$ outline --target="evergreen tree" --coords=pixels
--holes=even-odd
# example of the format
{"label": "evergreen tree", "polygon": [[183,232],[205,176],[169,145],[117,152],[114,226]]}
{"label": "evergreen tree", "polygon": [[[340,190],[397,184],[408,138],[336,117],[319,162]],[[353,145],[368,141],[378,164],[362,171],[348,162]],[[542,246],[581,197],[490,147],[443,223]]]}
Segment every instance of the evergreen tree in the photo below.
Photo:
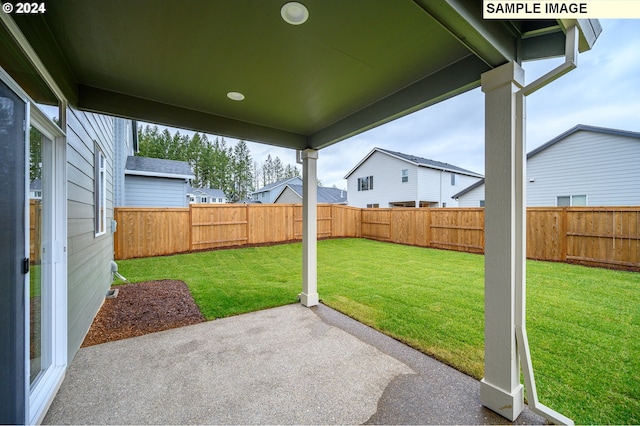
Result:
{"label": "evergreen tree", "polygon": [[285,178],[284,167],[280,159],[276,156],[274,160],[273,159],[273,164],[274,182],[279,181]]}
{"label": "evergreen tree", "polygon": [[233,202],[247,198],[249,193],[253,190],[253,185],[252,162],[250,153],[247,145],[245,141],[241,140],[236,145],[233,150],[233,189],[231,196],[231,201]]}

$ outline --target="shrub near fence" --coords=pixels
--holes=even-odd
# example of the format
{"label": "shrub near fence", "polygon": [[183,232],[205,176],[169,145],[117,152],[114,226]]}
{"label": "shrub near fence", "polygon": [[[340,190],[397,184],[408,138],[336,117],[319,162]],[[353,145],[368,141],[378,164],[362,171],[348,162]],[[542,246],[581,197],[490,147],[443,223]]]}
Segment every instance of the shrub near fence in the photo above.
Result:
{"label": "shrub near fence", "polygon": [[[114,216],[119,225],[114,240],[116,259],[151,256],[214,248],[287,242],[302,239],[302,206],[293,204],[243,205],[195,205],[182,209],[116,208]],[[541,260],[571,262],[622,269],[640,270],[640,207],[548,207],[550,208],[527,208],[527,258]],[[339,237],[360,237],[403,244],[479,253],[484,252],[484,208],[424,208],[364,209],[338,205],[318,205],[318,238]]]}

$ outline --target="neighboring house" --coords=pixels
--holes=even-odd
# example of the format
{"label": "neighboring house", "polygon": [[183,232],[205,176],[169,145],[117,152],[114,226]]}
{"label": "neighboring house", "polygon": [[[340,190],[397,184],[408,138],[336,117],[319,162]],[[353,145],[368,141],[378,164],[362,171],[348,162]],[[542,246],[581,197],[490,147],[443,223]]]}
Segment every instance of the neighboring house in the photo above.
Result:
{"label": "neighboring house", "polygon": [[124,205],[139,207],[185,207],[189,205],[188,191],[190,181],[195,177],[188,162],[133,156],[129,156],[126,161],[124,185]]}
{"label": "neighboring house", "polygon": [[[317,203],[338,204],[347,204],[347,191],[336,188],[324,187],[317,187]],[[275,198],[274,203],[278,203],[301,204],[302,202],[303,189],[302,185],[287,184]]]}
{"label": "neighboring house", "polygon": [[42,199],[42,181],[40,178],[36,178],[30,183],[29,192],[29,198],[32,199]]}
{"label": "neighboring house", "polygon": [[[527,206],[619,206],[640,205],[640,132],[634,132],[583,125],[577,125],[527,154]],[[485,198],[484,179],[454,195],[461,207],[473,207],[484,206]]]}
{"label": "neighboring house", "polygon": [[114,153],[113,170],[114,192],[114,207],[125,206],[125,171],[127,158],[136,154],[138,150],[137,141],[137,123],[131,120],[120,118],[113,118],[114,124]]}
{"label": "neighboring house", "polygon": [[292,177],[275,182],[265,186],[255,191],[251,195],[251,199],[258,202],[265,204],[269,203],[273,203],[284,187],[285,185],[289,184],[302,185],[302,179],[299,177]]}
{"label": "neighboring house", "polygon": [[227,199],[224,193],[221,189],[203,188],[197,188],[189,187],[187,190],[187,195],[190,204],[222,204],[227,203]]}
{"label": "neighboring house", "polygon": [[349,197],[348,204],[357,207],[455,207],[458,203],[450,197],[461,189],[481,179],[483,175],[449,164],[379,148],[375,148],[366,156],[345,176]]}

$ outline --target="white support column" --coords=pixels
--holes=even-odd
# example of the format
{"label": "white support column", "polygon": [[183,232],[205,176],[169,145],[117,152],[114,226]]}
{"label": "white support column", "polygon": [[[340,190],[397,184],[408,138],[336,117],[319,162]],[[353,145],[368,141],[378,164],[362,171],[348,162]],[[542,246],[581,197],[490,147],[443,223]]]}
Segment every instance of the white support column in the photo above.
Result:
{"label": "white support column", "polygon": [[524,235],[524,204],[523,195],[517,184],[523,182],[523,176],[517,176],[524,171],[524,157],[516,147],[517,133],[523,131],[523,127],[517,124],[516,109],[516,92],[524,85],[524,71],[517,63],[511,62],[482,75],[482,89],[485,94],[485,180],[486,184],[485,223],[485,376],[481,383],[480,397],[482,404],[512,421],[518,417],[524,407],[523,388],[520,382],[520,368],[516,345],[516,298],[518,274],[523,272],[524,252],[523,239],[517,237]]}
{"label": "white support column", "polygon": [[318,150],[307,149],[302,152],[303,176],[303,248],[303,288],[300,297],[300,302],[307,307],[316,306],[319,302],[319,296],[317,292],[317,168]]}

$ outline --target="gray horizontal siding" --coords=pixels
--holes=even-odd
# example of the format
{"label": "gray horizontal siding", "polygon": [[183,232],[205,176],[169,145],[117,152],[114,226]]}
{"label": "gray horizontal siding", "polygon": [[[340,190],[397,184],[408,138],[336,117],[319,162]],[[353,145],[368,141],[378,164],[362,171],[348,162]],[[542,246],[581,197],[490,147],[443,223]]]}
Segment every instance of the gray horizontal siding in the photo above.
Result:
{"label": "gray horizontal siding", "polygon": [[[67,112],[67,177],[68,245],[67,249],[68,263],[68,355],[71,360],[80,346],[93,320],[104,300],[104,296],[111,283],[110,262],[113,257],[113,239],[108,226],[113,216],[112,199],[113,193],[112,189],[113,175],[112,171],[113,133],[112,118],[96,114],[82,112],[69,108]],[[97,142],[106,158],[107,233],[96,238],[94,227],[94,147]]]}
{"label": "gray horizontal siding", "polygon": [[[581,130],[572,134],[527,159],[527,206],[555,206],[557,196],[586,195],[588,206],[640,206],[640,142],[637,138],[598,132]],[[484,199],[484,185],[468,192],[460,197],[460,207],[478,207],[480,199]]]}
{"label": "gray horizontal siding", "polygon": [[288,187],[287,187],[277,199],[275,202],[282,204],[292,204],[301,203],[302,201],[301,197]]}
{"label": "gray horizontal siding", "polygon": [[131,175],[125,175],[125,206],[138,207],[188,207],[187,193],[188,183],[183,179],[176,179]]}
{"label": "gray horizontal siding", "polygon": [[557,196],[578,195],[587,195],[588,206],[640,205],[640,139],[586,131],[579,131],[533,156],[527,162],[528,180],[535,179],[527,185],[527,198],[529,206],[555,206]]}

